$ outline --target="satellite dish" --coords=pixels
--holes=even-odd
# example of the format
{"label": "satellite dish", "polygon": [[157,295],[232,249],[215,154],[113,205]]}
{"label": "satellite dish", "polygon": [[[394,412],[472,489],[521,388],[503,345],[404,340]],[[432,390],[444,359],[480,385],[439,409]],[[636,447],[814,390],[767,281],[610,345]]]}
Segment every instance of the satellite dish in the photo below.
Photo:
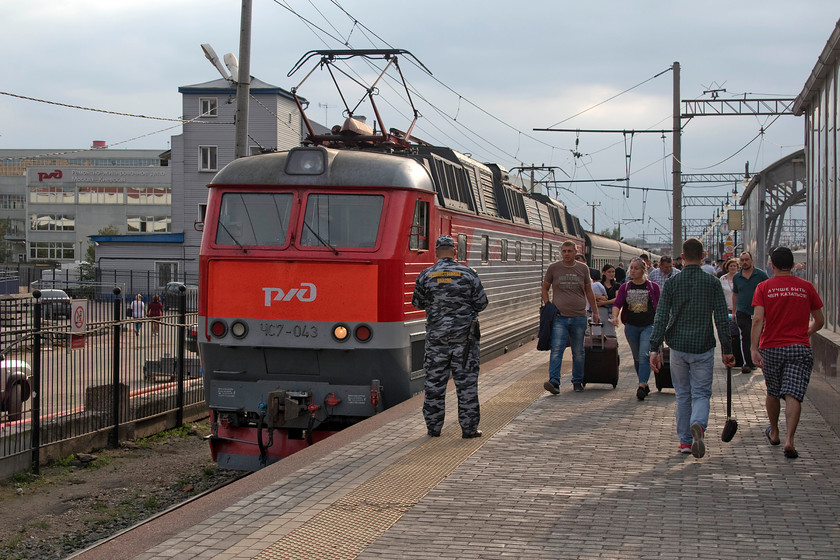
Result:
{"label": "satellite dish", "polygon": [[231,74],[232,80],[238,83],[239,70],[238,61],[233,53],[228,53],[224,55],[224,62]]}
{"label": "satellite dish", "polygon": [[208,44],[201,44],[201,47],[207,59],[211,61],[214,66],[222,76],[225,80],[231,80],[231,78],[219,59],[212,47]]}

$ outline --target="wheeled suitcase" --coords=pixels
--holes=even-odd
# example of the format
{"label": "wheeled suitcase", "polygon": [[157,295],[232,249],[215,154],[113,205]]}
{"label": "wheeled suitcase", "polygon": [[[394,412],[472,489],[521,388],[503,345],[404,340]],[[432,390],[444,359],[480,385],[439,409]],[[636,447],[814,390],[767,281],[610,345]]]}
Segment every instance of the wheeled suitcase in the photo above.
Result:
{"label": "wheeled suitcase", "polygon": [[617,338],[605,335],[600,324],[594,325],[590,323],[584,342],[585,356],[583,384],[594,383],[603,383],[610,384],[615,388],[618,382],[619,360]]}
{"label": "wheeled suitcase", "polygon": [[661,392],[663,388],[673,388],[673,384],[671,376],[670,361],[670,350],[667,346],[660,349],[660,354],[661,366],[659,371],[654,373],[657,391]]}

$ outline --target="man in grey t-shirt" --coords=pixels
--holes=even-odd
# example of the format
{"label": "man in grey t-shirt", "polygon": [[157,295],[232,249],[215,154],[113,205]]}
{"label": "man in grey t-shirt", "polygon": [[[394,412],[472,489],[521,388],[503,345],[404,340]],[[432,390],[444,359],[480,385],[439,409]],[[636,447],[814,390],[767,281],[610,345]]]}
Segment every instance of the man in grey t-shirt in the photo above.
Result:
{"label": "man in grey t-shirt", "polygon": [[[541,298],[544,305],[550,299],[559,311],[553,320],[549,371],[549,380],[544,383],[544,388],[553,394],[559,394],[562,359],[568,339],[571,346],[573,359],[572,382],[576,392],[583,391],[584,339],[587,326],[586,306],[587,300],[592,309],[597,309],[597,304],[591,285],[589,269],[587,265],[576,261],[577,247],[573,241],[565,241],[561,247],[561,261],[553,263],[547,269],[542,285]],[[600,322],[595,314],[593,321]]]}

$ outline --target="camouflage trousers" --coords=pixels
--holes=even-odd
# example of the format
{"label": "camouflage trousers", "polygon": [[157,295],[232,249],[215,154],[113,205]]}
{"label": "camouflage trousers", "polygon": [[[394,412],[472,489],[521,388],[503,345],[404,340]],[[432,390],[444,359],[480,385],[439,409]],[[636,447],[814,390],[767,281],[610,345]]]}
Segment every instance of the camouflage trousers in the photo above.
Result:
{"label": "camouflage trousers", "polygon": [[462,366],[466,342],[434,342],[427,339],[425,347],[424,367],[426,372],[423,412],[427,427],[431,431],[440,431],[444,425],[446,387],[451,373],[455,385],[458,402],[458,418],[462,431],[469,433],[477,430],[480,418],[479,403],[477,388],[479,369],[479,342],[474,341],[465,365]]}

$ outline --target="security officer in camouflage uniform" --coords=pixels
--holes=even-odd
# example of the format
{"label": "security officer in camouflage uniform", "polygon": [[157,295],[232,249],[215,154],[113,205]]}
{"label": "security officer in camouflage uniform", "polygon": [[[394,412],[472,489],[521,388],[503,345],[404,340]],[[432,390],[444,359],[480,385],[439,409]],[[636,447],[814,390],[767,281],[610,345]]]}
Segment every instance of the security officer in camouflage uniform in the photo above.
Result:
{"label": "security officer in camouflage uniform", "polygon": [[455,261],[456,251],[453,239],[449,236],[442,236],[436,240],[435,248],[438,262],[421,272],[416,281],[412,302],[415,308],[427,310],[424,366],[426,374],[423,412],[429,435],[435,437],[439,436],[444,422],[446,386],[448,382],[450,371],[456,387],[462,438],[480,437],[483,433],[477,429],[480,417],[477,385],[479,370],[478,313],[487,307],[488,301],[480,280],[473,269],[459,264]]}

